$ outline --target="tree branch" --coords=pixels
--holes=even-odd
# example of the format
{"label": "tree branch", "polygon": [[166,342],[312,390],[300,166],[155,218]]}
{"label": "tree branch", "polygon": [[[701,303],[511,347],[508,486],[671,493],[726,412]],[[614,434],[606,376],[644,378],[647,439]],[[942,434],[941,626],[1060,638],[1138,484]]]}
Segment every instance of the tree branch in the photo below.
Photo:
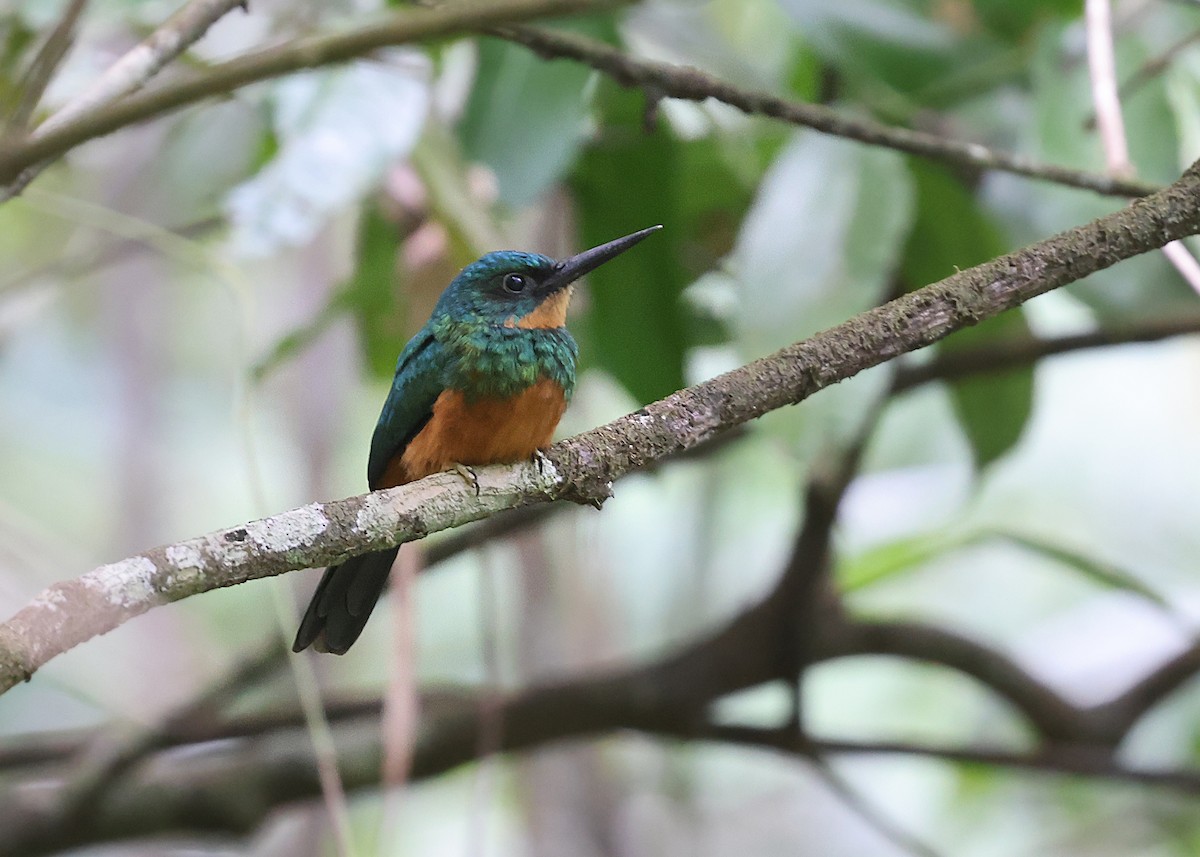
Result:
{"label": "tree branch", "polygon": [[567,58],[589,65],[627,87],[642,87],[658,96],[701,102],[711,98],[734,107],[747,114],[767,116],[824,133],[978,170],[997,170],[1115,196],[1136,197],[1156,192],[1157,185],[1034,162],[1015,154],[993,150],[980,144],[953,140],[925,132],[885,125],[868,119],[846,115],[823,105],[791,101],[761,92],[738,88],[694,68],[637,60],[608,45],[571,33],[531,27],[501,27],[491,30],[495,35],[522,44],[545,58]]}
{"label": "tree branch", "polygon": [[409,541],[507,509],[563,499],[596,504],[611,494],[611,482],[775,409],[800,402],[817,391],[1112,264],[1200,230],[1200,171],[1193,165],[1178,182],[1115,213],[962,272],[897,299],[743,367],[681,391],[618,420],[555,445],[541,465],[480,468],[477,489],[453,474],[439,474],[408,486],[324,504],[316,504],[144,553],[51,587],[0,628],[0,692],[27,678],[47,660],[156,606],[216,588],[298,569],[338,562],[351,555]]}
{"label": "tree branch", "polygon": [[295,40],[283,45],[254,52],[210,67],[203,73],[137,93],[87,111],[25,140],[0,146],[0,182],[9,183],[25,168],[59,157],[77,145],[127,126],[177,109],[185,105],[226,94],[251,83],[306,69],[345,62],[381,48],[449,36],[496,24],[615,8],[633,0],[495,0],[489,3],[456,4],[429,8],[414,8],[395,13],[383,21],[338,33]]}

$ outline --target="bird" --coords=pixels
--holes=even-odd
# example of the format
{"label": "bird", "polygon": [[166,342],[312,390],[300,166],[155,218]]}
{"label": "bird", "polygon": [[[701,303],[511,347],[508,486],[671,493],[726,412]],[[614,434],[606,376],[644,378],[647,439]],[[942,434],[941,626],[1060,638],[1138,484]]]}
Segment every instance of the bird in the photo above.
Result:
{"label": "bird", "polygon": [[[562,260],[523,251],[492,251],[463,269],[444,290],[427,321],[400,353],[394,377],[373,434],[366,468],[371,491],[400,486],[440,471],[532,459],[548,446],[576,385],[577,344],[566,328],[566,313],[576,280],[662,229],[657,225],[628,234]],[[360,636],[383,589],[399,547],[356,555],[325,570],[300,623],[292,650],[298,653],[311,646],[318,651],[343,655]]]}

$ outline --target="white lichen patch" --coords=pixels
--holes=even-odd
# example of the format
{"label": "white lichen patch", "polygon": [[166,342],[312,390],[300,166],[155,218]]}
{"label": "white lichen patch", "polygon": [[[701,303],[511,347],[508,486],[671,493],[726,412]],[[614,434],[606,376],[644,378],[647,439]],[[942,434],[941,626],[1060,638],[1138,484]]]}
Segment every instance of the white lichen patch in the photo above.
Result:
{"label": "white lichen patch", "polygon": [[53,612],[57,612],[59,605],[63,604],[67,599],[62,591],[56,588],[52,588],[44,591],[35,598],[29,606],[32,608]]}
{"label": "white lichen patch", "polygon": [[222,566],[227,569],[240,567],[250,560],[251,554],[244,543],[236,543],[222,544],[214,539],[214,546],[215,554],[219,559]]}
{"label": "white lichen patch", "polygon": [[165,590],[192,589],[205,577],[204,554],[195,543],[181,543],[166,547],[165,554],[172,567],[168,572],[161,588]]}
{"label": "white lichen patch", "polygon": [[279,553],[309,545],[329,528],[329,521],[321,504],[315,503],[266,519],[252,522],[245,527],[247,538],[265,551]]}
{"label": "white lichen patch", "polygon": [[111,605],[127,608],[142,606],[156,599],[154,580],[156,568],[153,562],[141,555],[115,563],[100,567],[80,578],[80,582],[101,594]]}
{"label": "white lichen patch", "polygon": [[377,493],[373,492],[366,497],[356,515],[353,531],[372,537],[376,537],[393,532],[398,522],[398,514],[392,505],[386,501]]}
{"label": "white lichen patch", "polygon": [[203,555],[199,548],[189,543],[181,543],[167,547],[166,554],[168,561],[176,568],[181,570],[185,569],[204,568]]}

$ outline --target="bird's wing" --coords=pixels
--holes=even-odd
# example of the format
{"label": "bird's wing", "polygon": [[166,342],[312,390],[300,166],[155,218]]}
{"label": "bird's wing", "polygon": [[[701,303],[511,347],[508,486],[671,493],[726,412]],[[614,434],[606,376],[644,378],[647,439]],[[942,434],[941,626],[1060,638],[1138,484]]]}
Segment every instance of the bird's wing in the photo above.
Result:
{"label": "bird's wing", "polygon": [[375,489],[392,459],[401,452],[430,419],[434,403],[443,390],[443,371],[446,359],[445,351],[428,330],[422,330],[407,345],[398,360],[394,379],[373,435],[368,466],[368,485]]}

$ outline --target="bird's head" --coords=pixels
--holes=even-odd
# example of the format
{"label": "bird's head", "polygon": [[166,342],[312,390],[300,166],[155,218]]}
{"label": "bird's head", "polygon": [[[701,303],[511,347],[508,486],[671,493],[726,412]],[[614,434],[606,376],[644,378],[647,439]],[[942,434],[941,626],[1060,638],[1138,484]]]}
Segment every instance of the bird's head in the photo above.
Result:
{"label": "bird's head", "polygon": [[564,326],[572,285],[579,278],[632,247],[662,227],[653,226],[603,244],[563,260],[556,260],[542,255],[516,251],[500,251],[489,253],[462,270],[444,291],[434,310],[433,319],[452,319],[522,328],[555,328]]}

